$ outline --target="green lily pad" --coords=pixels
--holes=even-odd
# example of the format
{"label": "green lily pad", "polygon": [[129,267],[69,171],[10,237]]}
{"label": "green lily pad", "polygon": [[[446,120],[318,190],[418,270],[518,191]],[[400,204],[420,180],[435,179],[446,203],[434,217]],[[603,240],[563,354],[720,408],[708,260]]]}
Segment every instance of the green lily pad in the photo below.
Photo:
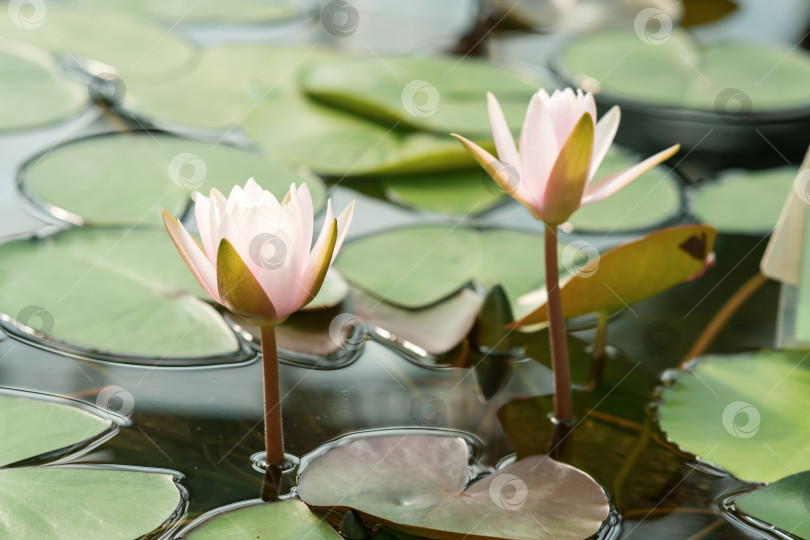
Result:
{"label": "green lily pad", "polygon": [[724,468],[740,479],[751,482],[772,482],[800,471],[810,469],[810,442],[805,434],[809,428],[805,412],[810,405],[810,395],[807,391],[810,380],[810,368],[805,361],[806,351],[760,351],[736,357],[707,356],[689,372],[680,372],[673,386],[663,392],[658,414],[661,427],[673,441],[684,450]]}
{"label": "green lily pad", "polygon": [[[0,468],[36,456],[62,454],[89,440],[108,432],[114,427],[112,421],[73,406],[39,399],[27,399],[16,395],[0,394]],[[37,430],[29,429],[35,419]]]}
{"label": "green lily pad", "polygon": [[734,502],[737,507],[746,514],[767,523],[801,538],[810,538],[810,471],[806,471],[779,480],[774,483],[761,488],[737,498]]}
{"label": "green lily pad", "polygon": [[301,86],[309,95],[343,109],[371,117],[390,124],[398,123],[415,128],[445,133],[456,132],[485,137],[490,137],[490,126],[487,111],[487,91],[497,95],[511,129],[520,130],[531,95],[540,87],[540,82],[485,62],[461,57],[442,57],[428,58],[367,56],[312,63],[301,75]]}
{"label": "green lily pad", "polygon": [[345,244],[336,262],[337,267],[352,284],[392,304],[413,309],[427,306],[439,302],[464,287],[469,281],[477,279],[487,284],[501,283],[512,301],[522,294],[541,285],[544,279],[542,238],[531,234],[499,229],[478,230],[442,225],[421,225],[390,230]]}
{"label": "green lily pad", "polygon": [[317,102],[302,96],[290,95],[283,99],[277,97],[269,98],[253,109],[243,123],[245,131],[268,155],[306,165],[320,173],[335,176],[412,173],[416,172],[450,170],[471,167],[474,162],[465,149],[450,137],[426,132],[402,130],[394,123],[384,124],[375,122]]}
{"label": "green lily pad", "polygon": [[65,77],[54,64],[52,59],[39,51],[21,45],[16,46],[5,46],[0,49],[0,75],[4,82],[0,87],[0,100],[4,105],[0,111],[0,131],[26,128],[50,123],[64,119],[80,110],[88,101],[86,89]]}
{"label": "green lily pad", "polygon": [[46,239],[16,240],[0,245],[0,288],[8,294],[0,296],[0,313],[7,314],[6,325],[23,325],[14,329],[30,339],[94,354],[109,354],[127,359],[160,358],[164,363],[187,358],[218,358],[237,355],[239,345],[235,336],[213,307],[198,298],[204,294],[164,230],[113,229],[69,229]]}
{"label": "green lily pad", "polygon": [[280,2],[271,2],[256,0],[232,0],[226,4],[216,0],[119,0],[113,3],[103,0],[79,0],[78,5],[87,10],[113,10],[135,15],[153,17],[174,24],[178,22],[189,23],[207,23],[230,22],[246,23],[267,22],[291,16],[299,12],[295,9]]}
{"label": "green lily pad", "polygon": [[[561,285],[563,313],[567,319],[596,312],[613,312],[652,296],[690,279],[705,268],[715,243],[717,232],[714,228],[704,225],[683,225],[660,230],[639,239],[617,247],[599,256],[592,257]],[[540,306],[517,322],[516,326],[528,326],[547,322],[547,307],[544,301]]]}
{"label": "green lily pad", "polygon": [[760,171],[730,171],[722,175],[715,181],[702,184],[691,193],[690,200],[691,211],[698,220],[716,227],[721,233],[740,234],[759,234],[769,232],[775,227],[786,199],[791,190],[799,169],[795,167],[781,167]]}
{"label": "green lily pad", "polygon": [[131,470],[97,469],[61,467],[27,467],[0,470],[0,507],[13,512],[13,519],[0,520],[0,536],[7,538],[58,538],[62,540],[130,540],[152,532],[169,519],[180,503],[181,497],[172,475]]}
{"label": "green lily pad", "polygon": [[[681,208],[680,184],[664,167],[655,167],[610,197],[581,208],[570,217],[569,222],[577,230],[622,232],[653,226],[675,216]],[[387,176],[380,179],[387,199],[408,206],[451,215],[468,215],[485,211],[504,199],[505,194],[486,173],[480,169],[404,176]],[[611,148],[594,177],[598,179],[631,166],[635,163],[617,149]]]}
{"label": "green lily pad", "polygon": [[34,158],[22,171],[22,188],[37,204],[56,216],[73,222],[96,225],[150,225],[163,228],[161,212],[165,209],[175,216],[181,216],[189,205],[191,192],[198,191],[207,194],[213,187],[227,195],[235,184],[243,184],[251,176],[279,198],[283,198],[292,183],[308,185],[317,211],[325,202],[325,187],[322,181],[314,176],[301,174],[281,166],[259,154],[242,150],[226,144],[216,144],[149,132],[140,132],[136,134],[93,136],[63,145]]}
{"label": "green lily pad", "polygon": [[185,125],[211,130],[224,130],[239,125],[252,110],[265,100],[282,99],[286,95],[297,92],[297,72],[311,61],[333,58],[335,54],[318,48],[303,49],[248,45],[226,45],[207,48],[199,52],[194,67],[174,77],[158,81],[127,80],[128,91],[124,105],[136,114],[143,116],[154,122]]}
{"label": "green lily pad", "polygon": [[[193,51],[190,45],[160,26],[153,26],[141,19],[108,12],[72,10],[54,5],[18,3],[9,5],[9,17],[0,17],[0,33],[4,38],[23,42],[53,53],[65,53],[82,58],[99,61],[111,66],[125,79],[130,76],[145,77],[163,76],[177,69],[192,58]],[[30,13],[25,8],[33,8]]]}
{"label": "green lily pad", "polygon": [[298,491],[301,499],[311,505],[345,510],[350,508],[371,519],[407,533],[445,539],[582,540],[596,533],[608,515],[608,501],[602,488],[585,473],[544,456],[532,456],[503,468],[484,478],[469,484],[468,447],[462,438],[433,435],[406,435],[402,436],[380,436],[358,439],[336,446],[306,463],[299,476]]}
{"label": "green lily pad", "polygon": [[[702,48],[683,30],[675,29],[662,43],[654,35],[647,40],[641,39],[635,32],[619,31],[602,32],[579,38],[564,50],[560,58],[560,69],[575,82],[589,89],[619,97],[655,104],[709,110],[725,110],[733,105],[745,113],[775,110],[806,105],[810,100],[810,56],[801,50],[780,45],[724,41],[710,44]],[[638,85],[639,76],[644,78],[646,84]]]}
{"label": "green lily pad", "polygon": [[148,470],[59,466],[19,467],[13,465],[31,461],[57,458],[111,431],[112,421],[51,397],[46,401],[42,395],[18,392],[13,394],[0,394],[0,508],[4,509],[4,519],[0,520],[0,538],[58,538],[62,540],[127,540],[148,534],[163,525],[178,509],[182,498],[173,474]]}
{"label": "green lily pad", "polygon": [[278,502],[272,503],[258,502],[247,505],[241,503],[232,507],[215,510],[216,516],[206,518],[197,526],[192,526],[184,538],[191,540],[241,540],[251,538],[298,538],[312,540],[342,540],[340,536],[323,520],[314,515],[304,503],[294,498]]}

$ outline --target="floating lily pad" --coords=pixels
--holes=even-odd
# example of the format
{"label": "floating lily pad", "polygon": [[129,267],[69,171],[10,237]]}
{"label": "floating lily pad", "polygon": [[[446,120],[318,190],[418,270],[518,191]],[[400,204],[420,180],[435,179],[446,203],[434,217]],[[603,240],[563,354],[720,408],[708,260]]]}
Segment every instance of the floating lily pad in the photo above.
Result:
{"label": "floating lily pad", "polygon": [[[26,398],[16,395],[0,394],[0,467],[37,456],[60,454],[110,431],[113,426],[112,421],[76,407],[52,401]],[[35,424],[37,429],[30,429]]]}
{"label": "floating lily pad", "polygon": [[531,234],[499,229],[478,230],[442,225],[420,225],[381,232],[346,244],[336,262],[337,267],[352,284],[392,304],[413,309],[433,304],[455,293],[471,280],[477,279],[487,284],[501,283],[511,300],[542,284],[544,280],[542,238]]}
{"label": "floating lily pad", "polygon": [[58,538],[66,540],[129,540],[143,536],[158,528],[175,512],[181,500],[173,475],[127,470],[56,467],[26,467],[0,470],[0,507],[13,512],[13,519],[0,519],[0,536],[7,538]]}
{"label": "floating lily pad", "polygon": [[[623,232],[652,226],[674,217],[681,208],[680,186],[676,178],[663,167],[655,167],[610,197],[579,209],[568,221],[578,230]],[[382,177],[381,181],[386,196],[392,201],[409,206],[451,215],[468,215],[485,211],[502,200],[506,195],[481,168],[443,173],[428,173],[416,175]],[[594,177],[598,179],[631,166],[635,163],[614,147],[608,153]]]}
{"label": "floating lily pad", "polygon": [[331,57],[335,54],[317,48],[303,49],[248,45],[228,45],[206,48],[200,52],[194,67],[174,77],[158,81],[127,81],[127,94],[125,106],[137,114],[156,122],[193,126],[211,130],[224,130],[239,125],[251,111],[265,100],[282,99],[286,95],[297,92],[297,72],[309,62]]}
{"label": "floating lily pad", "polygon": [[171,24],[182,23],[261,22],[267,22],[291,16],[298,13],[295,9],[280,2],[272,2],[256,0],[232,0],[226,3],[216,0],[119,0],[113,3],[103,0],[80,0],[78,5],[86,9],[99,10],[115,10],[135,15],[152,17],[163,20]]}
{"label": "floating lily pad", "polygon": [[97,60],[113,67],[119,75],[143,77],[166,76],[192,58],[193,51],[189,44],[159,26],[153,26],[141,19],[108,12],[71,10],[51,4],[21,2],[9,4],[9,17],[0,17],[0,34],[6,38],[27,43],[49,52],[66,54],[85,59]]}
{"label": "floating lily pad", "polygon": [[181,216],[190,203],[190,196],[193,191],[207,193],[215,187],[227,195],[235,184],[242,184],[251,176],[281,200],[292,183],[308,185],[317,211],[325,202],[325,187],[322,181],[311,175],[303,175],[282,166],[257,153],[245,151],[223,143],[216,144],[149,132],[140,132],[136,134],[94,136],[60,146],[32,159],[22,172],[22,189],[37,203],[55,216],[75,222],[97,225],[151,225],[162,228],[161,212],[165,209],[175,216]]}
{"label": "floating lily pad", "polygon": [[127,540],[148,534],[164,524],[178,509],[182,499],[173,474],[133,469],[70,467],[14,467],[13,464],[39,457],[53,459],[111,430],[112,422],[83,409],[61,403],[53,397],[45,401],[40,394],[0,394],[0,508],[4,509],[4,519],[0,520],[0,538],[58,538],[62,540]]}
{"label": "floating lily pad", "polygon": [[739,509],[748,515],[770,524],[791,534],[803,538],[810,538],[810,471],[806,471],[779,480],[774,483],[737,498],[734,502]]}
{"label": "floating lily pad", "polygon": [[[683,30],[675,29],[666,39],[653,36],[646,40],[640,38],[635,32],[619,31],[602,32],[579,38],[564,50],[560,59],[560,66],[565,75],[587,88],[615,96],[656,104],[715,111],[718,100],[724,100],[719,106],[724,111],[730,99],[738,103],[744,112],[778,110],[810,104],[810,56],[799,49],[777,45],[724,41],[710,44],[702,48]],[[645,84],[638,84],[639,77],[643,77]],[[727,100],[722,92],[728,92]]]}
{"label": "floating lily pad", "polygon": [[742,234],[759,234],[771,231],[775,226],[786,199],[791,190],[799,169],[795,167],[782,167],[760,171],[729,171],[713,182],[704,183],[694,190],[690,198],[691,211],[698,220],[716,227],[721,233]]}
{"label": "floating lily pad", "polygon": [[192,525],[183,538],[190,540],[241,540],[249,538],[298,538],[312,540],[338,540],[342,538],[329,525],[312,513],[305,503],[295,499],[290,499],[274,503],[257,502],[249,505],[240,504],[213,511],[218,515],[204,516],[198,526]]}
{"label": "floating lily pad", "polygon": [[163,363],[190,358],[210,359],[236,356],[239,348],[236,338],[215,309],[196,296],[204,293],[177,252],[164,230],[112,229],[70,229],[45,239],[17,240],[0,245],[0,288],[7,293],[0,296],[0,312],[8,317],[6,325],[23,325],[16,331],[31,339],[94,354],[108,354],[125,359],[159,358]]}
{"label": "floating lily pad", "polygon": [[305,464],[300,475],[298,487],[300,498],[311,505],[345,510],[351,508],[373,520],[407,533],[447,539],[582,540],[596,533],[608,515],[608,501],[602,488],[585,473],[544,456],[533,456],[517,462],[469,485],[468,449],[464,439],[437,435],[371,436],[334,447]]}
{"label": "floating lily pad", "polygon": [[362,56],[312,63],[301,75],[301,86],[308,94],[337,107],[374,118],[390,124],[398,123],[415,128],[447,133],[456,132],[485,137],[490,136],[486,94],[490,91],[497,96],[511,128],[517,130],[521,127],[531,95],[540,88],[540,82],[479,60],[459,57],[439,57],[431,58]]}
{"label": "floating lily pad", "polygon": [[449,170],[471,167],[474,162],[464,148],[449,136],[400,129],[395,123],[378,123],[314,101],[305,97],[291,95],[284,99],[269,98],[253,109],[243,123],[246,132],[268,155],[306,165],[323,174],[335,176],[411,173],[415,172]]}
{"label": "floating lily pad", "polygon": [[751,482],[772,482],[800,471],[810,469],[810,441],[805,435],[810,428],[805,412],[810,406],[810,395],[807,391],[810,380],[810,366],[805,362],[807,353],[799,351],[787,352],[761,351],[736,357],[707,356],[689,372],[680,372],[672,388],[664,391],[658,413],[660,424],[669,437],[684,450],[723,467],[740,479]]}
{"label": "floating lily pad", "polygon": [[0,127],[2,131],[32,127],[50,123],[66,118],[81,109],[88,101],[86,89],[65,77],[54,64],[51,58],[36,49],[20,46],[5,46],[0,49],[0,76],[4,82],[0,87],[0,100],[3,104],[0,114]]}
{"label": "floating lily pad", "polygon": [[[599,256],[590,257],[587,263],[578,267],[575,273],[561,286],[561,292],[564,317],[570,318],[597,312],[613,312],[657,294],[687,280],[703,270],[711,253],[718,233],[714,228],[704,225],[687,225],[673,227],[654,232],[640,239],[617,247]],[[525,326],[547,322],[547,309],[544,301],[541,306],[522,318],[516,325]]]}

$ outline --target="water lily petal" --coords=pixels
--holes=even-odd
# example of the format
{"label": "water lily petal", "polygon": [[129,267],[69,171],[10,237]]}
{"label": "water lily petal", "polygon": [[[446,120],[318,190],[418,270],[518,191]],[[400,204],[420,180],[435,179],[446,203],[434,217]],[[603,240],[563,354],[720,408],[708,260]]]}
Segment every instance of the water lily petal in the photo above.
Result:
{"label": "water lily petal", "polygon": [[310,255],[307,267],[299,283],[299,287],[297,291],[297,302],[302,307],[308,303],[316,296],[320,289],[333,259],[338,250],[337,246],[338,232],[338,220],[332,219],[325,222],[321,233]]}
{"label": "water lily petal", "polygon": [[592,183],[587,187],[581,203],[582,205],[589,204],[604,199],[644,173],[672,156],[679,150],[680,146],[677,144],[650,157],[638,164],[623,171],[617,172]]}
{"label": "water lily petal", "polygon": [[489,92],[487,93],[489,118],[493,136],[499,160],[517,166],[520,162],[518,151],[516,147],[514,139],[506,121],[502,110],[497,100],[493,94]]}
{"label": "water lily petal", "polygon": [[614,106],[597,122],[594,135],[594,146],[589,175],[589,180],[592,179],[601,164],[611,145],[616,134],[620,121],[620,107]]}
{"label": "water lily petal", "polygon": [[269,324],[275,322],[277,318],[275,307],[243,259],[228,239],[223,239],[219,245],[217,253],[217,289],[219,293],[220,303],[236,314],[255,324]]}
{"label": "water lily petal", "polygon": [[548,179],[543,197],[544,205],[541,217],[547,224],[558,225],[568,219],[572,213],[580,207],[583,191],[587,182],[593,148],[594,124],[591,115],[587,112],[579,120],[561,150]]}
{"label": "water lily petal", "polygon": [[163,216],[164,223],[169,234],[178,250],[194,276],[200,284],[204,291],[216,302],[221,303],[220,297],[217,286],[216,272],[214,267],[200,246],[181,224],[164,209]]}
{"label": "water lily petal", "polygon": [[351,202],[336,219],[337,227],[337,236],[335,245],[332,256],[329,263],[333,262],[338,253],[346,236],[353,217],[355,202],[353,199]]}

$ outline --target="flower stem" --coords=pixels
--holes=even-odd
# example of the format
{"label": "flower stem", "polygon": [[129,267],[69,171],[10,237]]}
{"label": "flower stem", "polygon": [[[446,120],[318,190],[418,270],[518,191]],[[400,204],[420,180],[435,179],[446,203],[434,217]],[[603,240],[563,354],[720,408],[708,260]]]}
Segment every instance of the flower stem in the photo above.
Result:
{"label": "flower stem", "polygon": [[279,364],[274,325],[266,325],[261,327],[262,360],[263,368],[264,402],[265,443],[266,451],[266,460],[268,464],[284,465],[285,461],[283,442],[282,417],[281,411],[280,394]]}
{"label": "flower stem", "polygon": [[554,380],[554,414],[557,421],[561,423],[570,423],[572,419],[572,405],[570,376],[567,347],[565,324],[562,312],[557,251],[557,225],[545,225],[545,268],[551,357]]}

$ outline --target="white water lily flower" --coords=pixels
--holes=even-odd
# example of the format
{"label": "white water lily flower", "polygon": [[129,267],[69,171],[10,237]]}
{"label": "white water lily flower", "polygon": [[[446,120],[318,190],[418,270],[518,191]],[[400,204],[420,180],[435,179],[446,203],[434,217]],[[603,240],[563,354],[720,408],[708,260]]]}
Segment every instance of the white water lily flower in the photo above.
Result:
{"label": "white water lily flower", "polygon": [[453,134],[502,188],[529,209],[534,217],[550,225],[558,225],[566,221],[579,207],[605,198],[678,151],[680,145],[675,145],[626,170],[617,172],[596,181],[590,182],[613,142],[620,120],[620,110],[616,105],[597,122],[593,94],[567,88],[562,91],[557,90],[550,96],[542,89],[532,96],[521,132],[519,149],[517,148],[498,101],[488,92],[489,116],[498,158],[462,136]]}
{"label": "white water lily flower", "polygon": [[262,189],[251,177],[243,188],[235,186],[227,199],[214,188],[208,198],[198,193],[194,194],[196,220],[202,242],[201,247],[179,222],[164,210],[163,216],[166,227],[179,252],[202,287],[213,299],[235,313],[258,325],[277,324],[312,300],[321,288],[324,278],[343,242],[353,215],[354,200],[337,218],[333,217],[331,200],[328,201],[323,227],[313,247],[313,204],[307,185],[298,188],[293,184],[284,200],[280,203],[271,192]]}

